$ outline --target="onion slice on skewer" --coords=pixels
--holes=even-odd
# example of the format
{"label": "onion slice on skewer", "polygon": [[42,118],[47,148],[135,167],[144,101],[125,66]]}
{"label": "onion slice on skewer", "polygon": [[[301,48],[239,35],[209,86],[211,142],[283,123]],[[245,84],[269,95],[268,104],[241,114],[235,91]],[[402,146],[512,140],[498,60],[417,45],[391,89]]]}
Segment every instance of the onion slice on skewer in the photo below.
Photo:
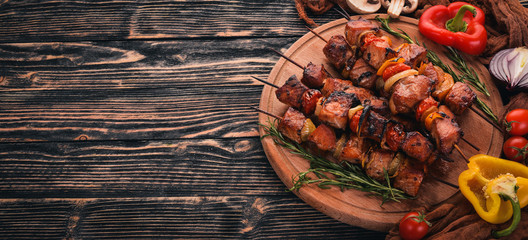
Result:
{"label": "onion slice on skewer", "polygon": [[517,48],[512,48],[499,51],[492,59],[490,63],[490,72],[498,79],[506,83],[508,90],[513,90],[519,88],[528,89],[528,47],[519,47]]}

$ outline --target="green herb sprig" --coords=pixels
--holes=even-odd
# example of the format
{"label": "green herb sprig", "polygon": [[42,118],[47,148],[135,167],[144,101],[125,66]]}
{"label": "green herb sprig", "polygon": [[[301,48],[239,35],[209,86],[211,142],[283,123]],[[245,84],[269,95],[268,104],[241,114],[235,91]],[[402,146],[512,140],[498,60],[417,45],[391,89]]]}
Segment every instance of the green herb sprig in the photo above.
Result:
{"label": "green herb sprig", "polygon": [[[382,204],[388,201],[392,201],[399,202],[405,199],[413,199],[413,197],[405,193],[401,190],[391,187],[388,174],[385,170],[386,185],[371,178],[358,166],[347,162],[335,163],[323,158],[310,153],[300,145],[286,140],[276,127],[276,121],[268,121],[268,125],[260,124],[266,133],[263,137],[272,137],[275,143],[287,149],[291,150],[291,153],[298,155],[308,160],[310,164],[310,169],[300,173],[292,178],[293,186],[289,191],[299,190],[303,186],[307,184],[317,184],[318,187],[325,189],[335,186],[339,187],[342,191],[348,189],[354,189],[382,197]],[[312,178],[309,176],[312,172],[317,178]]]}
{"label": "green herb sprig", "polygon": [[[455,82],[465,82],[465,80],[477,90],[483,93],[487,96],[491,96],[484,83],[481,82],[475,70],[467,65],[464,59],[456,49],[447,46],[448,51],[447,57],[454,63],[457,70],[461,72],[461,75],[456,74],[451,67],[443,63],[442,61],[434,51],[427,50],[427,57],[429,61],[443,70],[452,76]],[[400,32],[395,31],[389,26],[390,18],[381,18],[377,16],[374,18],[381,23],[381,28],[385,31],[395,36],[403,39],[409,43],[413,44],[415,43],[407,33],[400,29]],[[478,97],[476,99],[476,105],[492,120],[497,123],[498,119],[491,109]],[[424,48],[427,48],[424,42],[423,44]]]}

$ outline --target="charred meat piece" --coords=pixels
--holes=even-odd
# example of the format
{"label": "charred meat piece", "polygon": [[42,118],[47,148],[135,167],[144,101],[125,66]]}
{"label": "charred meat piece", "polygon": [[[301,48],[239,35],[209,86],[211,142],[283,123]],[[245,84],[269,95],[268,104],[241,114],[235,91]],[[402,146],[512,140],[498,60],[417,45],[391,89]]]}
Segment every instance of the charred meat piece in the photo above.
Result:
{"label": "charred meat piece", "polygon": [[404,126],[400,123],[393,120],[389,120],[386,127],[384,136],[383,137],[381,146],[390,150],[394,151],[398,151],[401,147],[404,140],[406,136],[406,132],[404,130]]}
{"label": "charred meat piece", "polygon": [[368,149],[371,145],[369,141],[364,138],[361,138],[351,133],[341,153],[338,157],[338,160],[342,161],[346,161],[350,162],[354,164],[359,164],[362,157],[364,153],[368,151]]}
{"label": "charred meat piece", "polygon": [[350,74],[350,78],[357,86],[369,89],[373,89],[375,86],[376,81],[377,77],[376,74],[376,70],[363,59],[358,59],[353,66],[351,71]]}
{"label": "charred meat piece", "polygon": [[421,162],[426,162],[434,150],[434,145],[424,136],[420,133],[416,131],[407,132],[407,133],[403,142],[400,148],[410,157],[418,160]]}
{"label": "charred meat piece", "polygon": [[305,122],[306,118],[303,113],[300,112],[291,107],[289,107],[281,120],[278,125],[278,130],[285,136],[291,140],[297,143],[301,143],[302,141],[301,136],[301,132]]}
{"label": "charred meat piece", "polygon": [[350,48],[343,35],[334,35],[328,40],[327,44],[323,47],[323,52],[328,60],[333,64],[336,69],[340,70],[345,68],[347,61],[355,56],[355,52]]}
{"label": "charred meat piece", "polygon": [[321,65],[316,65],[311,62],[304,68],[303,75],[301,82],[305,85],[310,88],[319,88],[323,86],[324,82],[324,81],[327,77],[327,74],[323,64],[319,64]]}
{"label": "charred meat piece", "polygon": [[381,38],[377,38],[372,40],[365,42],[361,49],[363,53],[362,58],[369,64],[376,69],[379,69],[384,62],[388,59],[396,56],[396,52],[392,49],[388,41]]}
{"label": "charred meat piece", "polygon": [[371,139],[377,142],[381,142],[382,138],[383,138],[385,129],[387,124],[389,120],[383,116],[373,111],[369,111],[367,117],[366,115],[365,121],[361,126],[360,132],[359,136]]}
{"label": "charred meat piece", "polygon": [[346,128],[348,120],[348,110],[352,107],[361,104],[355,95],[339,91],[336,91],[331,94],[323,103],[321,110],[319,113],[318,118],[320,121],[325,123],[335,128],[344,130]]}
{"label": "charred meat piece", "polygon": [[337,140],[336,139],[336,135],[333,129],[330,127],[324,124],[320,124],[308,137],[308,141],[307,139],[308,144],[313,147],[310,149],[317,149],[318,151],[322,151],[322,153],[327,152],[331,152],[335,149]]}
{"label": "charred meat piece", "polygon": [[371,33],[375,33],[379,32],[379,26],[374,23],[374,22],[364,19],[359,19],[357,20],[352,20],[348,21],[345,27],[345,36],[346,40],[350,46],[354,46],[358,45],[359,38],[366,33],[370,32]]}
{"label": "charred meat piece", "polygon": [[427,50],[424,48],[416,44],[410,44],[404,43],[401,48],[399,48],[397,53],[397,57],[401,57],[405,59],[404,63],[410,66],[414,69],[420,66],[420,64],[426,60],[427,60]]}
{"label": "charred meat piece", "polygon": [[473,102],[476,97],[476,95],[473,91],[467,84],[460,82],[456,82],[451,89],[445,98],[444,103],[457,115],[459,115],[472,105]]}
{"label": "charred meat piece", "polygon": [[334,92],[338,91],[347,92],[349,88],[356,88],[351,81],[334,78],[327,78],[325,81],[323,88],[321,90],[323,96],[327,97]]}
{"label": "charred meat piece", "polygon": [[396,188],[400,189],[406,193],[412,196],[416,196],[423,180],[425,176],[424,168],[424,164],[414,161],[407,158],[403,162],[398,171],[397,175],[394,179],[393,186]]}
{"label": "charred meat piece", "polygon": [[279,101],[295,108],[300,109],[302,102],[302,95],[308,88],[297,79],[296,75],[292,75],[281,87],[277,89],[275,93],[277,98]]}
{"label": "charred meat piece", "polygon": [[384,172],[388,170],[393,159],[395,155],[395,152],[381,149],[377,149],[370,152],[367,159],[366,158],[365,172],[368,176],[376,180],[381,181],[385,181],[385,176]]}
{"label": "charred meat piece", "polygon": [[427,64],[424,68],[424,70],[422,74],[430,78],[433,82],[433,89],[436,89],[439,84],[443,81],[444,81],[444,77],[445,73],[440,67],[436,66],[431,63],[427,63]]}
{"label": "charred meat piece", "polygon": [[430,95],[432,88],[432,81],[427,77],[423,75],[414,75],[412,76],[406,77],[396,82],[392,88],[392,94],[390,98],[389,105],[392,113],[395,114],[401,113],[404,114],[409,114],[413,112],[415,106]]}
{"label": "charred meat piece", "polygon": [[457,144],[460,139],[462,135],[462,131],[455,120],[449,117],[449,113],[438,112],[444,117],[437,118],[433,120],[431,131],[431,135],[435,141],[437,148],[439,152],[445,155],[449,154],[453,149],[455,144]]}
{"label": "charred meat piece", "polygon": [[301,112],[307,116],[311,116],[314,112],[318,101],[322,96],[322,94],[319,90],[315,89],[308,89],[303,93],[302,98],[301,108]]}
{"label": "charred meat piece", "polygon": [[444,114],[448,117],[455,120],[456,122],[455,115],[446,105],[441,105],[438,107],[438,111],[443,113]]}
{"label": "charred meat piece", "polygon": [[364,98],[359,100],[361,101],[363,106],[371,106],[372,111],[373,111],[385,117],[390,117],[390,111],[389,107],[388,102],[385,98],[379,98],[373,97],[369,99]]}

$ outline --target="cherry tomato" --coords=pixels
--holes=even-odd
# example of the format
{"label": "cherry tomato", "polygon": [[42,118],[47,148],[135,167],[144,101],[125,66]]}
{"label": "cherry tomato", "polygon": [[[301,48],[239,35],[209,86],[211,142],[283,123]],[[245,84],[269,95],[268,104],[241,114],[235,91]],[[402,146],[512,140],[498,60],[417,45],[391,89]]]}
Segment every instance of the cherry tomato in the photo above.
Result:
{"label": "cherry tomato", "polygon": [[389,78],[397,73],[407,70],[411,69],[411,67],[403,63],[399,63],[389,66],[383,71],[382,76],[383,80],[385,81]]}
{"label": "cherry tomato", "polygon": [[528,141],[526,138],[519,136],[513,136],[508,139],[505,142],[503,146],[503,151],[507,159],[519,162],[526,161],[528,157]]}
{"label": "cherry tomato", "polygon": [[421,213],[413,211],[406,214],[400,221],[399,227],[399,231],[400,237],[406,240],[418,240],[423,238],[427,234],[428,230],[431,225],[426,219],[425,221],[425,216]]}
{"label": "cherry tomato", "polygon": [[507,127],[506,129],[511,135],[518,136],[522,136],[528,134],[528,109],[515,109],[509,112],[508,112],[505,118],[506,123]]}

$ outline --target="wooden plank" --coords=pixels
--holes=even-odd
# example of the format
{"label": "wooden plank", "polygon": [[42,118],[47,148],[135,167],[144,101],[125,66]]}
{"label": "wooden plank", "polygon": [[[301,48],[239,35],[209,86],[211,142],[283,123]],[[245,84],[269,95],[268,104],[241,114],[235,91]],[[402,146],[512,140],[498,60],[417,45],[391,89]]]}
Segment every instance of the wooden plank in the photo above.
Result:
{"label": "wooden plank", "polygon": [[[62,40],[67,41],[126,39],[208,38],[213,37],[259,37],[300,36],[306,32],[303,26],[304,22],[299,19],[293,1],[273,0],[269,1],[251,0],[219,1],[197,0],[175,1],[100,1],[96,2],[76,1],[37,1],[9,0],[0,5],[0,42],[45,42]],[[342,17],[333,10],[315,20],[322,24]]]}
{"label": "wooden plank", "polygon": [[24,198],[43,197],[47,198],[66,197],[107,197],[130,196],[160,196],[205,194],[210,195],[276,195],[285,196],[290,195],[271,167],[263,152],[259,137],[250,138],[206,139],[192,139],[157,141],[91,141],[16,143],[0,143],[0,197],[5,198]]}
{"label": "wooden plank", "polygon": [[257,136],[256,112],[248,106],[257,106],[263,84],[249,77],[252,75],[265,78],[279,57],[272,53],[269,48],[279,49],[295,39],[289,38],[262,40],[192,41],[172,41],[154,42],[150,41],[114,42],[0,44],[0,62],[4,63],[0,71],[5,78],[0,84],[0,112],[0,141],[66,141],[80,138],[98,140],[163,139],[211,137]]}
{"label": "wooden plank", "polygon": [[295,198],[280,198],[265,196],[248,197],[230,196],[169,196],[165,197],[135,198],[77,199],[33,199],[24,200],[6,199],[0,200],[0,230],[2,237],[10,239],[35,238],[41,239],[48,238],[103,239],[120,237],[125,239],[178,238],[188,239],[193,238],[209,239],[226,238],[248,239],[273,238],[283,239],[314,238],[322,239],[337,238],[354,238],[384,239],[385,233],[365,230],[338,222],[313,209]]}

